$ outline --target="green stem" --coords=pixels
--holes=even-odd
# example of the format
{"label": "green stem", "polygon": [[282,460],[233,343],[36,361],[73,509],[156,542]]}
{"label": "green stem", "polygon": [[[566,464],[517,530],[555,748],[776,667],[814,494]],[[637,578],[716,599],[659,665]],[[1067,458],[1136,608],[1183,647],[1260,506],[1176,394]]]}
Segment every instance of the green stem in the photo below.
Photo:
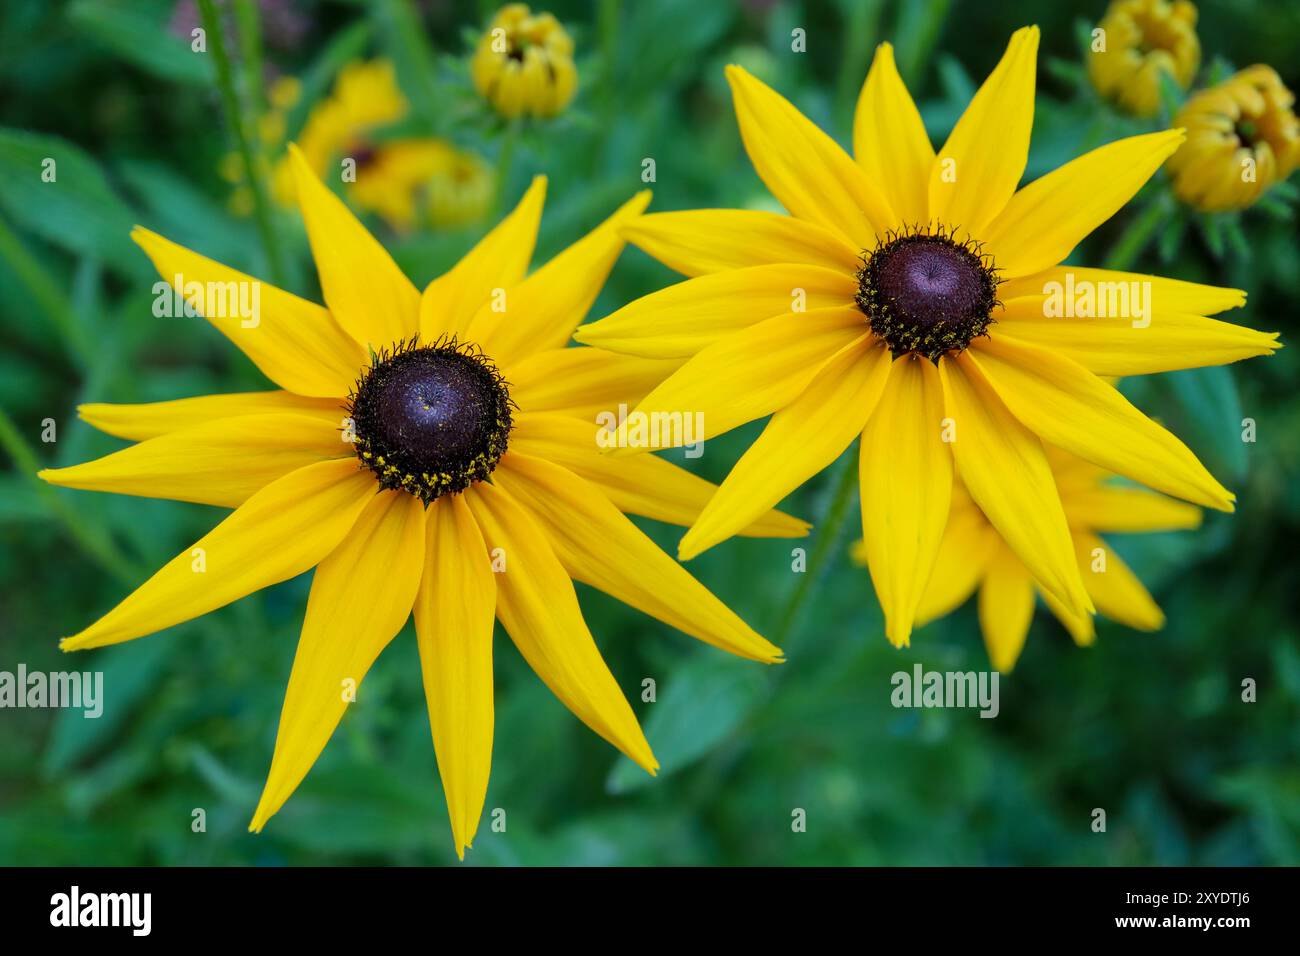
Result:
{"label": "green stem", "polygon": [[67,505],[55,488],[37,477],[40,465],[36,454],[20,433],[6,412],[0,409],[0,444],[11,457],[19,474],[30,483],[85,553],[116,578],[131,587],[139,582],[132,561],[115,546],[110,536],[99,526],[88,523]]}
{"label": "green stem", "polygon": [[1138,217],[1131,221],[1103,263],[1103,267],[1110,270],[1128,271],[1138,257],[1154,237],[1167,216],[1168,208],[1163,196],[1147,205]]}
{"label": "green stem", "polygon": [[267,259],[272,281],[278,285],[284,285],[284,275],[278,246],[272,224],[271,213],[265,187],[249,141],[246,121],[235,85],[231,62],[226,49],[219,15],[213,0],[198,0],[202,20],[209,39],[216,66],[218,82],[228,126],[236,142],[253,198],[254,216]]}
{"label": "green stem", "polygon": [[496,204],[498,213],[504,211],[504,204],[507,193],[507,181],[511,173],[519,124],[519,120],[509,120],[502,138],[497,160],[497,191]]}
{"label": "green stem", "polygon": [[53,325],[62,336],[66,345],[81,367],[87,368],[91,366],[95,351],[70,301],[61,289],[60,285],[26,248],[4,220],[0,217],[0,258],[8,264],[34,300],[38,303]]}

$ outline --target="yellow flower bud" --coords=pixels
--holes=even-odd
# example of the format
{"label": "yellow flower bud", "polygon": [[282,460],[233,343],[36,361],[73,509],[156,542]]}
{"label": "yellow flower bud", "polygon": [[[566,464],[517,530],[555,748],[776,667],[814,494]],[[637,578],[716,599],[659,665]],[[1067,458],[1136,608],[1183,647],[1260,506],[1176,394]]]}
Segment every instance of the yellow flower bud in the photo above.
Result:
{"label": "yellow flower bud", "polygon": [[1113,0],[1094,35],[1093,47],[1087,58],[1088,73],[1094,88],[1103,96],[1116,102],[1125,110],[1139,116],[1152,116],[1159,110],[1161,74],[1168,74],[1185,91],[1190,85],[1200,62],[1200,45],[1195,29],[1197,14],[1196,6],[1186,0]]}
{"label": "yellow flower bud", "polygon": [[505,118],[514,118],[526,115],[541,118],[554,116],[566,107],[576,92],[577,72],[573,62],[573,42],[551,13],[532,14],[527,5],[518,3],[505,6],[498,12],[481,38],[471,63],[471,74],[477,91]]}

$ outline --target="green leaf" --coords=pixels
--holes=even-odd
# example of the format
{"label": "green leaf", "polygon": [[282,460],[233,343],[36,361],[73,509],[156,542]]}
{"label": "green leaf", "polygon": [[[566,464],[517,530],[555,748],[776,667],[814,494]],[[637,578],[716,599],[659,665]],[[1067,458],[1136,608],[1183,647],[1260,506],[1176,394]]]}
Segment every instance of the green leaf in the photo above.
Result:
{"label": "green leaf", "polygon": [[213,68],[207,54],[193,51],[188,42],[168,32],[165,21],[166,8],[155,7],[156,15],[150,15],[148,5],[110,0],[80,0],[69,8],[67,16],[71,25],[106,49],[159,79],[206,86],[213,82]]}
{"label": "green leaf", "polygon": [[1164,398],[1154,406],[1163,415],[1165,425],[1188,444],[1210,471],[1222,480],[1230,481],[1242,479],[1246,472],[1247,459],[1245,445],[1241,440],[1242,408],[1235,380],[1230,369],[1224,365],[1172,372],[1150,379],[1150,387]]}

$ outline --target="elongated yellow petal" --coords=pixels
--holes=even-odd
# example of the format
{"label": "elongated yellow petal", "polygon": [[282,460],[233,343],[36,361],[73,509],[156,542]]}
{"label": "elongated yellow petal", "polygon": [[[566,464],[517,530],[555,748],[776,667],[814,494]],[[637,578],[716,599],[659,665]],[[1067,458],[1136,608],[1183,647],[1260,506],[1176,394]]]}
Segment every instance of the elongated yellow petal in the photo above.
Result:
{"label": "elongated yellow petal", "polygon": [[877,187],[833,139],[802,115],[791,103],[739,66],[729,64],[725,73],[731,86],[742,140],[755,170],[772,193],[792,215],[820,225],[844,236],[846,240],[859,249],[874,248],[876,235],[896,226],[896,216]]}
{"label": "elongated yellow petal", "polygon": [[1202,513],[1196,506],[1139,488],[1116,486],[1098,486],[1089,489],[1073,491],[1062,497],[1066,513],[1072,528],[1110,532],[1146,532],[1196,529],[1201,525]]}
{"label": "elongated yellow petal", "polygon": [[1210,316],[1244,305],[1247,294],[1241,290],[1141,274],[1065,265],[1022,277],[1005,279],[998,289],[998,297],[1006,303],[1021,297],[1043,296],[1053,287],[1065,294],[1066,289],[1073,287],[1077,294],[1086,287],[1095,293],[1099,291],[1109,294],[1109,290],[1136,286],[1150,288],[1153,314],[1173,313],[1189,315]]}
{"label": "elongated yellow petal", "polygon": [[583,619],[571,581],[538,522],[500,488],[481,482],[465,495],[490,551],[501,548],[507,568],[497,576],[497,615],[521,654],[553,693],[587,726],[652,775],[659,767],[631,708],[605,663]]}
{"label": "elongated yellow petal", "polygon": [[690,277],[758,265],[794,262],[852,274],[859,266],[860,252],[840,234],[809,221],[765,211],[722,209],[708,209],[644,215],[628,223],[622,230],[628,241],[676,271]]}
{"label": "elongated yellow petal", "polygon": [[[914,623],[917,627],[950,613],[966,601],[977,587],[994,555],[1004,547],[996,531],[975,506],[959,507],[955,499],[931,573],[916,610]],[[866,564],[865,545],[855,550],[855,559]]]}
{"label": "elongated yellow petal", "polygon": [[312,398],[282,390],[270,391],[211,395],[142,404],[89,403],[78,406],[78,416],[101,431],[114,436],[134,441],[142,441],[182,429],[239,416],[298,412],[339,422],[345,414],[341,398]]}
{"label": "elongated yellow petal", "polygon": [[936,369],[930,361],[909,355],[894,361],[884,391],[862,434],[859,465],[863,536],[867,563],[886,620],[886,636],[897,647],[908,645],[915,613],[932,572],[948,517],[952,486],[952,453],[941,437],[944,414],[943,390]]}
{"label": "elongated yellow petal", "polygon": [[1158,311],[1146,317],[1127,315],[1099,318],[1044,316],[1041,296],[1008,300],[992,333],[1043,348],[1068,358],[1097,375],[1119,377],[1225,364],[1272,353],[1281,347],[1276,333],[1267,333],[1206,317]]}
{"label": "elongated yellow petal", "polygon": [[1125,138],[1093,150],[1025,186],[1014,195],[987,228],[984,239],[1001,275],[1009,277],[1032,274],[1062,262],[1078,243],[1127,203],[1186,138],[1183,130],[1169,130]]}
{"label": "elongated yellow petal", "polygon": [[414,611],[431,730],[449,813],[455,849],[461,860],[474,838],[483,808],[489,779],[494,729],[494,694],[492,644],[496,602],[496,581],[482,536],[463,496],[444,497],[435,501],[428,510],[428,539],[424,573]]}
{"label": "elongated yellow petal", "polygon": [[546,177],[537,175],[513,211],[479,241],[451,270],[429,283],[421,297],[419,327],[421,339],[429,344],[445,334],[463,336],[476,311],[499,290],[507,290],[524,279],[534,250],[547,189]]}
{"label": "elongated yellow petal", "polygon": [[213,421],[165,434],[93,461],[65,468],[41,470],[37,475],[49,483],[65,487],[192,502],[235,508],[268,484],[304,466],[323,460],[353,456],[352,445],[344,441],[339,418],[292,413],[246,415]]}
{"label": "elongated yellow petal", "polygon": [[1045,440],[1110,471],[1188,501],[1225,511],[1232,511],[1233,496],[1216,481],[1181,441],[1135,408],[1116,389],[1077,364],[1048,351],[1003,338],[982,339],[967,353],[989,378],[995,390],[1021,423]]}
{"label": "elongated yellow petal", "polygon": [[190,548],[181,552],[118,606],[82,632],[61,642],[63,650],[77,650],[122,642],[195,618],[272,584],[289,579],[316,565],[347,534],[376,487],[371,476],[358,470],[355,460],[343,459],[309,465],[278,480],[259,491]]}
{"label": "elongated yellow petal", "polygon": [[512,397],[523,412],[555,412],[594,422],[599,414],[618,410],[620,404],[634,405],[681,366],[682,359],[656,359],[620,354],[592,348],[578,347],[547,350],[532,354],[505,369]]}
{"label": "elongated yellow petal", "polygon": [[1039,439],[1013,416],[971,359],[969,350],[956,357],[945,356],[939,364],[956,465],[967,490],[994,527],[1041,585],[1071,609],[1082,613],[1092,611],[1078,573],[1067,523],[1048,462]]}
{"label": "elongated yellow petal", "polygon": [[366,353],[324,308],[191,251],[141,227],[134,228],[130,236],[146,252],[165,281],[173,286],[193,307],[246,354],[267,377],[284,388],[302,395],[333,398],[347,395],[361,369],[367,364]]}
{"label": "elongated yellow petal", "polygon": [[424,562],[424,513],[420,500],[404,493],[386,490],[371,498],[342,542],[321,561],[314,574],[302,630],[284,701],[270,772],[249,829],[257,833],[291,796],[317,759],[352,701],[359,699],[360,685],[377,657],[399,631],[410,614]]}
{"label": "elongated yellow petal", "polygon": [[758,439],[745,452],[680,543],[677,551],[681,560],[689,560],[740,531],[814,475],[836,460],[850,445],[880,397],[889,369],[888,351],[866,334],[831,358],[800,395],[775,413]]}
{"label": "elongated yellow petal", "polygon": [[499,361],[509,363],[537,352],[564,347],[591,307],[625,244],[621,231],[622,225],[638,216],[650,201],[650,192],[643,191],[620,207],[615,213],[581,239],[569,246],[512,289],[507,290],[500,305],[492,302],[480,308],[470,323],[467,334],[470,340],[479,343]]}
{"label": "elongated yellow petal", "polygon": [[[1095,643],[1095,620],[1092,616],[1075,613],[1064,606],[1049,593],[1036,586],[1036,591],[1076,644],[1082,648]],[[1087,570],[1083,569],[1085,586],[1087,582]]]}
{"label": "elongated yellow petal", "polygon": [[333,316],[362,344],[377,351],[418,332],[420,294],[387,252],[339,198],[319,180],[296,145],[289,146],[300,207],[325,299]]}
{"label": "elongated yellow petal", "polygon": [[[645,455],[616,460],[600,453],[596,441],[597,425],[568,416],[548,413],[523,413],[516,418],[510,441],[511,450],[549,461],[566,468],[597,487],[621,511],[687,527],[693,524],[707,503],[718,490],[717,486],[659,456]],[[800,537],[808,533],[809,523],[773,509],[737,533],[751,537]]]}
{"label": "elongated yellow petal", "polygon": [[513,453],[503,460],[497,482],[532,515],[542,528],[568,574],[708,644],[749,659],[770,663],[780,660],[781,650],[756,633],[672,558],[666,554],[593,487],[573,473],[541,459]]}
{"label": "elongated yellow petal", "polygon": [[1101,614],[1137,630],[1152,631],[1162,628],[1165,622],[1164,614],[1138,578],[1113,549],[1101,538],[1090,534],[1080,534],[1076,536],[1078,558],[1085,585]]}
{"label": "elongated yellow petal", "polygon": [[1028,571],[1010,550],[1002,548],[994,556],[987,567],[979,593],[978,610],[981,628],[991,665],[1003,674],[1012,670],[1023,648],[1032,620],[1034,604],[1034,581]]}
{"label": "elongated yellow petal", "polygon": [[[854,308],[816,310],[779,316],[723,338],[701,351],[646,397],[609,440],[617,455],[634,453],[653,447],[677,447],[689,441],[683,428],[651,427],[674,415],[689,422],[700,421],[703,433],[689,436],[695,440],[713,437],[784,407],[803,391],[822,366],[838,351],[861,337],[865,327],[861,312]],[[644,437],[638,433],[643,424],[646,430]]]}
{"label": "elongated yellow petal", "polygon": [[854,122],[854,153],[857,161],[872,182],[877,183],[902,224],[924,224],[928,222],[928,185],[935,154],[919,113],[897,70],[892,47],[888,42],[878,46],[857,103]]}
{"label": "elongated yellow petal", "polygon": [[659,358],[683,358],[693,355],[727,335],[750,328],[766,319],[800,310],[852,307],[858,284],[851,273],[800,264],[772,264],[721,272],[690,279],[636,300],[603,319],[578,328],[574,336],[578,341],[612,351]]}
{"label": "elongated yellow petal", "polygon": [[1015,31],[1001,61],[979,89],[937,155],[929,178],[929,217],[958,228],[980,240],[985,226],[1008,204],[1023,174],[1027,161],[1033,117],[1039,30],[1035,25]]}

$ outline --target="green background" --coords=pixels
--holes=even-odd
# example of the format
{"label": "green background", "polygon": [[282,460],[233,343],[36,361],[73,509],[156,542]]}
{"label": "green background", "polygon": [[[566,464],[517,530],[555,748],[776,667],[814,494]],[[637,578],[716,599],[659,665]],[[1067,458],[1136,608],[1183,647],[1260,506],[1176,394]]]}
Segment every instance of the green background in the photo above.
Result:
{"label": "green background", "polygon": [[[1269,359],[1125,384],[1133,399],[1176,430],[1240,499],[1236,515],[1209,514],[1203,531],[1115,540],[1169,615],[1165,631],[1145,636],[1099,620],[1097,646],[1079,651],[1042,607],[994,721],[967,710],[893,710],[889,675],[918,663],[943,671],[987,668],[972,605],[918,633],[906,652],[888,646],[868,577],[848,562],[845,533],[786,642],[791,663],[770,668],[725,657],[589,589],[579,591],[592,631],[643,721],[664,770],[648,779],[570,716],[497,633],[497,730],[487,811],[469,864],[1276,864],[1300,863],[1300,668],[1296,616],[1300,419],[1294,346]],[[0,670],[103,669],[108,701],[102,719],[49,710],[0,710],[0,864],[454,863],[410,625],[384,654],[318,764],[261,837],[245,832],[268,766],[310,574],[158,635],[74,658],[60,655],[56,638],[80,630],[221,517],[206,507],[41,487],[32,465],[67,465],[122,447],[75,419],[80,401],[144,401],[266,387],[253,366],[202,320],[153,318],[150,263],[126,236],[133,222],[264,278],[269,269],[254,221],[229,214],[217,159],[231,148],[212,63],[167,32],[171,3],[7,0],[0,12],[0,435],[7,453],[0,477]],[[656,159],[655,210],[770,205],[741,148],[722,66],[739,61],[775,86],[843,144],[874,43],[887,39],[938,143],[1018,26],[1037,21],[1043,30],[1030,179],[1097,144],[1157,125],[1118,117],[1082,81],[1079,32],[1103,13],[1102,3],[711,3],[554,3],[577,45],[581,92],[564,117],[518,130],[504,198],[513,202],[536,171],[551,176],[538,259],[566,245],[640,187],[641,159]],[[492,5],[382,2],[265,4],[262,54],[268,67],[304,77],[309,102],[323,94],[339,64],[364,53],[391,56],[414,108],[404,132],[435,132],[495,159],[507,134],[471,92],[465,58]],[[1136,269],[1248,289],[1249,304],[1228,318],[1294,339],[1300,274],[1290,190],[1247,215],[1204,219],[1173,208],[1162,176],[1077,251],[1072,261],[1097,265],[1138,246]],[[1201,5],[1202,81],[1254,62],[1270,62],[1297,89],[1300,3],[1206,2]],[[689,567],[761,632],[774,636],[802,579],[790,570],[791,545],[819,543],[734,539]],[[374,226],[418,285],[445,270],[486,227],[394,237]],[[669,271],[632,249],[619,262],[591,317],[674,280]],[[320,295],[295,214],[276,212],[274,228],[291,289]],[[758,431],[757,424],[710,443],[695,468],[718,481]],[[790,498],[788,510],[821,521],[834,478],[824,473]],[[38,181],[42,156],[59,157],[58,185]],[[300,16],[301,36],[282,36],[284,8]],[[681,532],[644,523],[670,550]],[[1243,417],[1257,421],[1258,442],[1240,442]],[[44,418],[57,420],[58,442],[40,442]],[[793,28],[806,30],[807,53],[790,52]],[[1258,682],[1258,702],[1240,701],[1244,678]],[[657,702],[638,699],[645,677],[657,681]],[[207,832],[191,832],[192,809],[206,810]],[[1107,810],[1107,832],[1092,832],[1092,809]],[[505,809],[506,832],[490,829],[492,808]],[[806,832],[791,831],[794,810],[806,810]],[[1150,242],[1133,231],[1149,208]]]}

